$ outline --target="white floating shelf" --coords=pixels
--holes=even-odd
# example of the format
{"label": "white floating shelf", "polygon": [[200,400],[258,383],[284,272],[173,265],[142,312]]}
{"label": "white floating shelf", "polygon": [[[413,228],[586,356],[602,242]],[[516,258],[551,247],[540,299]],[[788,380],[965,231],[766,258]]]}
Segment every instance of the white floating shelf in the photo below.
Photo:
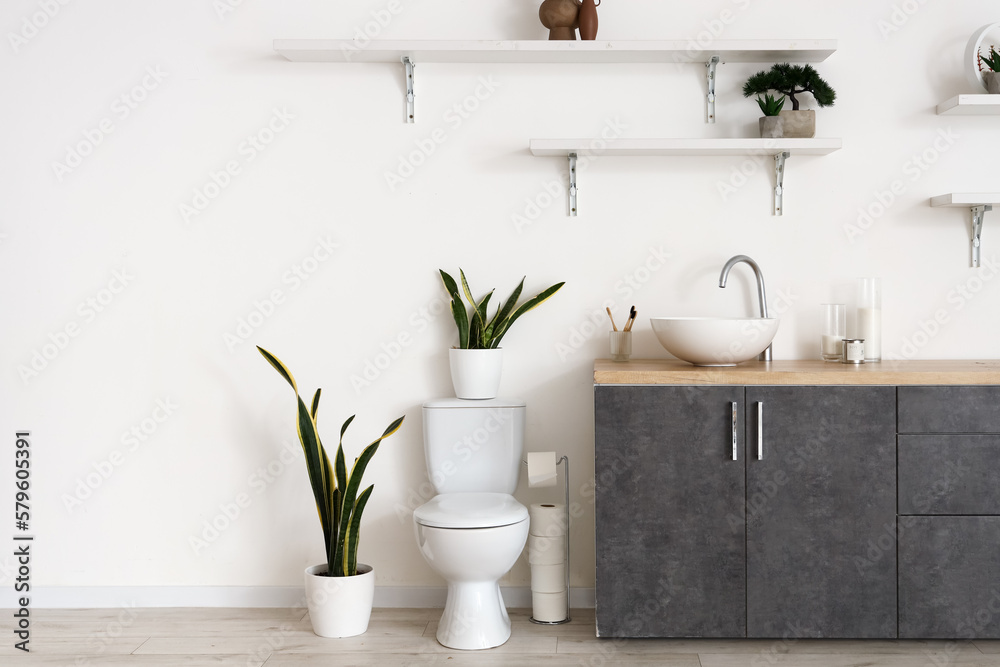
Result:
{"label": "white floating shelf", "polygon": [[1000,115],[1000,95],[980,94],[957,95],[956,96],[937,106],[937,115]]}
{"label": "white floating shelf", "polygon": [[827,155],[842,148],[842,139],[772,139],[738,138],[705,139],[671,138],[644,138],[640,139],[618,139],[608,142],[598,142],[593,139],[532,139],[529,143],[530,152],[536,156],[567,157],[574,152],[577,156],[661,157],[682,156],[711,156],[776,155],[783,152],[793,155]]}
{"label": "white floating shelf", "polygon": [[274,39],[274,50],[289,60],[304,62],[400,62],[403,56],[420,63],[703,63],[717,55],[722,62],[822,62],[837,50],[837,40],[715,40],[707,47],[699,47],[692,40],[654,41],[564,41],[534,40],[494,41],[420,40],[375,40],[365,43],[347,40],[300,39]]}
{"label": "white floating shelf", "polygon": [[822,62],[837,50],[837,40],[717,40],[704,47],[691,40],[653,41],[574,41],[525,40],[503,41],[411,40],[372,40],[368,41],[309,39],[279,39],[273,41],[273,49],[289,60],[302,62],[353,63],[403,63],[406,69],[406,123],[415,122],[414,66],[419,63],[555,63],[606,64],[623,63],[700,64],[707,68],[706,120],[715,123],[715,89],[717,65],[726,62]]}
{"label": "white floating shelf", "polygon": [[529,141],[529,149],[532,155],[542,157],[561,157],[569,159],[569,216],[578,215],[577,159],[581,157],[677,157],[710,156],[764,156],[773,158],[775,166],[774,215],[780,216],[783,212],[783,182],[786,158],[795,155],[827,155],[842,148],[842,139],[765,139],[743,138],[701,139],[679,139],[642,138],[638,139],[618,139],[607,141],[591,139],[533,139]]}
{"label": "white floating shelf", "polygon": [[1000,205],[1000,193],[952,193],[933,197],[931,200],[931,206],[936,207],[947,207],[968,208],[973,206],[986,205]]}
{"label": "white floating shelf", "polygon": [[986,212],[992,211],[994,205],[1000,205],[1000,193],[951,193],[934,197],[930,201],[931,206],[936,207],[965,208],[971,210],[972,218],[971,253],[972,257],[971,261],[973,269],[981,266],[981,235]]}

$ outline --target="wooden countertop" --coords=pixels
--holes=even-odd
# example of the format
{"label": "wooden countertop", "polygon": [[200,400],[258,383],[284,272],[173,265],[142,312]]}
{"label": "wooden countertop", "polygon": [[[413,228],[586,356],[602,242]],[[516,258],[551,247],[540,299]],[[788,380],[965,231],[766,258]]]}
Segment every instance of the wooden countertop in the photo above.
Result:
{"label": "wooden countertop", "polygon": [[747,362],[731,367],[698,367],[675,359],[654,359],[617,362],[607,360],[595,360],[594,384],[737,385],[1000,385],[1000,360],[966,360],[888,361],[858,365],[806,360],[799,361]]}

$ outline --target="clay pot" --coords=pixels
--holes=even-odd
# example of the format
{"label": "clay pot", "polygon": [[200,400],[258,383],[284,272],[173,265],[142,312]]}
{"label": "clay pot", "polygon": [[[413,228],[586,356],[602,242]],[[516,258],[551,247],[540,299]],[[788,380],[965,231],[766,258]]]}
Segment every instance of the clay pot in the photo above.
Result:
{"label": "clay pot", "polygon": [[595,40],[598,32],[598,16],[597,9],[598,3],[593,0],[582,0],[579,12],[579,24],[580,36],[582,40]]}
{"label": "clay pot", "polygon": [[539,9],[539,17],[543,25],[550,30],[549,40],[576,40],[576,29],[579,25],[579,5],[573,0],[544,0]]}

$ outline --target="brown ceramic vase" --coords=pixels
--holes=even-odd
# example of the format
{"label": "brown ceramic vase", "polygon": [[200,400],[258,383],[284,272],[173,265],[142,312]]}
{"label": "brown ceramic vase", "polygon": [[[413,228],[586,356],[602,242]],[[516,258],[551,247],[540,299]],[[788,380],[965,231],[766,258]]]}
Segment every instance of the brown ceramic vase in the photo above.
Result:
{"label": "brown ceramic vase", "polygon": [[576,40],[576,29],[579,25],[578,19],[580,7],[574,0],[544,0],[539,9],[539,17],[543,25],[550,30],[549,40]]}
{"label": "brown ceramic vase", "polygon": [[582,0],[579,12],[579,26],[580,36],[582,40],[595,40],[598,32],[598,16],[597,9],[598,3],[593,0]]}

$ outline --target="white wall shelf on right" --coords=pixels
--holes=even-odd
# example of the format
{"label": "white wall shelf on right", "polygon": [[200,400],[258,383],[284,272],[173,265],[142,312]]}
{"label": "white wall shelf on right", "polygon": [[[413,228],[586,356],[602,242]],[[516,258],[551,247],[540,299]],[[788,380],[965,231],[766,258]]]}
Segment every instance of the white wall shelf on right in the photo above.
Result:
{"label": "white wall shelf on right", "polygon": [[603,140],[591,139],[530,139],[529,148],[532,155],[540,157],[561,157],[569,159],[569,181],[568,188],[570,217],[578,214],[577,195],[577,158],[582,157],[685,157],[708,156],[772,156],[775,164],[774,215],[783,215],[783,181],[786,158],[795,155],[823,156],[841,149],[842,139],[735,138],[703,139],[673,138],[644,138]]}
{"label": "white wall shelf on right", "polygon": [[981,236],[985,213],[993,210],[993,205],[1000,205],[1000,193],[951,193],[934,197],[929,201],[932,207],[964,208],[970,210],[972,215],[972,236],[971,241],[972,267],[978,269],[981,265]]}
{"label": "white wall shelf on right", "polygon": [[937,106],[937,115],[1000,115],[1000,95],[982,94],[968,94],[956,96]]}

